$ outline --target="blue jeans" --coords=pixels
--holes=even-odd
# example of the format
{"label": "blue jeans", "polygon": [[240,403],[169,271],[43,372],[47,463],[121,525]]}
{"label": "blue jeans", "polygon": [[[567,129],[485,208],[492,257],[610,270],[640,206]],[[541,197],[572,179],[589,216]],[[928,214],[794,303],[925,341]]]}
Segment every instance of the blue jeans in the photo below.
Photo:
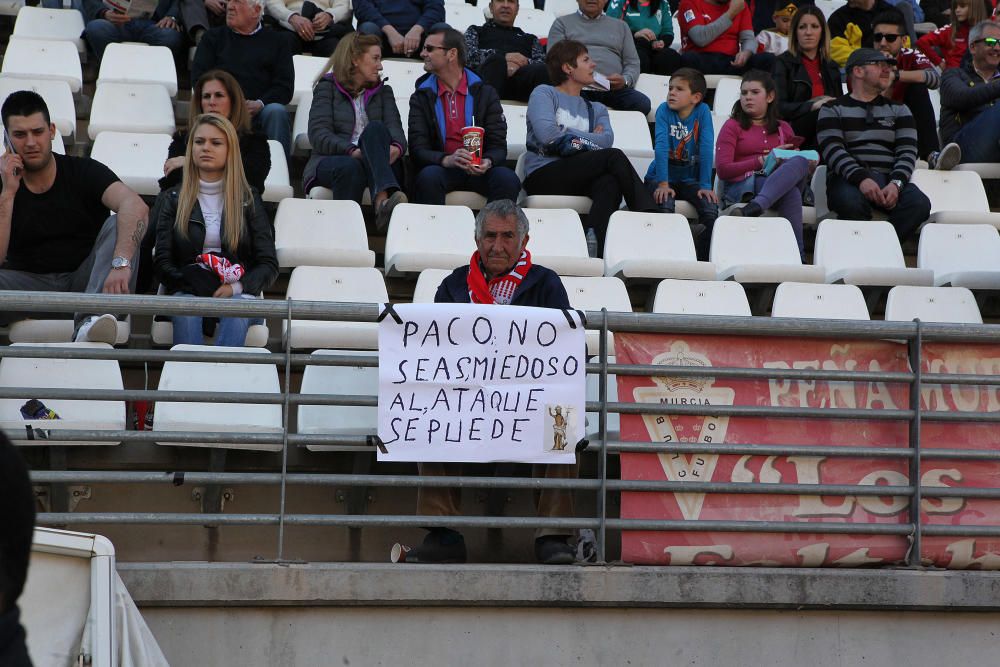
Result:
{"label": "blue jeans", "polygon": [[[216,328],[215,346],[241,347],[245,345],[247,331],[252,324],[259,324],[263,322],[260,318],[245,318],[221,317]],[[172,316],[173,332],[173,344],[192,344],[201,345],[205,344],[202,325],[203,318],[199,316]],[[252,295],[242,294],[230,298],[239,299],[251,299],[258,298]],[[193,295],[178,291],[174,296],[191,296]]]}
{"label": "blue jeans", "polygon": [[448,168],[438,165],[432,165],[422,168],[416,178],[414,202],[422,204],[444,205],[446,194],[455,190],[474,191],[486,197],[489,202],[506,198],[516,202],[520,192],[521,184],[514,171],[506,167],[494,166],[483,175],[471,175],[456,167]]}
{"label": "blue jeans", "polygon": [[183,33],[176,30],[158,27],[154,21],[147,19],[133,19],[119,27],[104,19],[93,19],[85,25],[84,36],[98,60],[102,59],[104,51],[108,44],[130,41],[135,42],[140,42],[153,46],[167,46],[176,55],[181,52],[186,38]]}
{"label": "blue jeans", "polygon": [[[931,207],[929,199],[910,181],[905,184],[899,195],[896,206],[887,213],[889,222],[894,226],[901,243],[907,240],[929,216]],[[873,204],[865,198],[857,186],[851,184],[835,173],[829,172],[827,180],[827,197],[829,208],[837,213],[840,219],[853,220],[871,220]],[[888,174],[872,172],[873,179],[882,188],[888,184]]]}
{"label": "blue jeans", "polygon": [[[718,216],[718,204],[698,196],[699,184],[695,183],[673,182],[671,186],[675,193],[675,197],[669,197],[666,201],[659,205],[660,210],[669,213],[674,213],[677,199],[688,202],[696,209],[698,222],[706,228],[695,240],[696,252],[699,260],[707,261],[709,254],[711,238],[715,220]],[[657,188],[658,182],[654,179],[645,179],[644,184],[648,192],[652,195]]]}
{"label": "blue jeans", "polygon": [[962,150],[962,163],[1000,162],[1000,105],[993,105],[985,108],[982,112],[972,119],[964,123],[961,129],[953,135],[951,141],[958,144]]}
{"label": "blue jeans", "polygon": [[644,94],[631,88],[623,88],[618,90],[608,91],[583,91],[582,96],[589,100],[598,102],[612,109],[626,111],[638,111],[646,115],[651,110],[651,103],[648,97]]}
{"label": "blue jeans", "polygon": [[389,157],[391,138],[385,125],[379,121],[371,121],[362,133],[358,141],[362,156],[361,160],[345,155],[325,157],[319,163],[316,169],[315,184],[329,188],[333,191],[333,199],[341,200],[348,199],[360,202],[365,188],[368,187],[372,201],[379,192],[400,189],[399,182],[400,176],[395,170],[401,167],[401,158],[390,166]]}
{"label": "blue jeans", "polygon": [[263,134],[269,139],[275,140],[282,144],[286,157],[291,154],[291,120],[285,105],[276,103],[266,104],[257,115],[253,118],[252,127],[254,131]]}

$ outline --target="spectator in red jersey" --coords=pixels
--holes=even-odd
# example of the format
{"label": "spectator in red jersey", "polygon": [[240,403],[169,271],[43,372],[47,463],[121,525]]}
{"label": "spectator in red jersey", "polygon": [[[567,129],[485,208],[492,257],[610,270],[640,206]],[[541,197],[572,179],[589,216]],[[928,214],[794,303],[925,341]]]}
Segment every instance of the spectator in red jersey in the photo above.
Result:
{"label": "spectator in red jersey", "polygon": [[741,74],[749,69],[772,70],[775,55],[768,53],[756,53],[757,46],[751,21],[751,14],[745,0],[682,0],[678,10],[678,17],[680,25],[682,54],[681,65],[699,70],[704,74]]}
{"label": "spectator in red jersey", "polygon": [[[939,87],[940,75],[937,69],[924,54],[909,48],[904,48],[905,28],[904,16],[895,11],[886,11],[878,15],[873,22],[873,40],[872,47],[886,54],[896,61],[893,71],[894,82],[884,95],[892,101],[905,104],[913,114],[918,134],[918,157],[925,160],[934,155],[940,147],[936,130],[937,122],[928,92]],[[947,152],[946,157],[949,161],[955,157],[953,152]]]}
{"label": "spectator in red jersey", "polygon": [[951,0],[951,24],[920,37],[917,41],[917,48],[924,53],[933,64],[945,69],[959,66],[968,48],[968,37],[971,26],[989,18],[985,5],[977,0]]}

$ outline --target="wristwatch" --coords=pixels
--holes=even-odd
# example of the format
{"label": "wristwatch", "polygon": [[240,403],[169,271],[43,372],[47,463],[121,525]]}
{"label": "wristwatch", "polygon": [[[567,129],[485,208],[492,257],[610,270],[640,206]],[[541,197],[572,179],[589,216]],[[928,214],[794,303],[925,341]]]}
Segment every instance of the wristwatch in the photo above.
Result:
{"label": "wristwatch", "polygon": [[116,256],[112,259],[111,264],[112,268],[115,269],[127,268],[131,266],[129,259],[123,256]]}
{"label": "wristwatch", "polygon": [[890,181],[890,183],[896,185],[897,189],[901,191],[903,188],[903,182],[899,179],[894,179]]}

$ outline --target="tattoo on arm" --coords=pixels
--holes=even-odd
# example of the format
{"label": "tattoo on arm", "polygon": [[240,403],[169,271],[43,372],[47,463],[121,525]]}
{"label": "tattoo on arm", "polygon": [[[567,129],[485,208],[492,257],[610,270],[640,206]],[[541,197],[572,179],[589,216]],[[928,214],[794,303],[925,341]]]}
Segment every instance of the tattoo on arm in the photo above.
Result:
{"label": "tattoo on arm", "polygon": [[146,228],[146,221],[140,219],[137,221],[135,229],[132,235],[132,241],[136,250],[140,249]]}

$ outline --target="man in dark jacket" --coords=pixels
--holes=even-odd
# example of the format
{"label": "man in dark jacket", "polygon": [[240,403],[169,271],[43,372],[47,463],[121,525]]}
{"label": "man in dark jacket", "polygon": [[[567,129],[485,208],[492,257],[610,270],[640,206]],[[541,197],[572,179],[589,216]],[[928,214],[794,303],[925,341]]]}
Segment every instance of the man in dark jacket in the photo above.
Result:
{"label": "man in dark jacket", "polygon": [[962,151],[961,161],[971,163],[1000,162],[1000,63],[1000,24],[985,21],[973,26],[969,34],[969,54],[959,67],[946,70],[941,81],[941,107],[940,132],[942,143],[956,142]]}
{"label": "man in dark jacket", "polygon": [[255,131],[281,143],[287,156],[291,149],[291,121],[285,106],[291,99],[294,87],[294,72],[290,41],[282,34],[262,28],[260,22],[265,0],[230,0],[226,6],[226,25],[209,29],[199,43],[191,68],[191,80],[196,81],[207,71],[218,68],[227,71],[237,79],[243,91]]}
{"label": "man in dark jacket", "polygon": [[[416,203],[444,205],[447,192],[459,190],[475,191],[491,201],[502,199],[516,200],[520,191],[520,182],[512,170],[502,165],[507,155],[507,127],[499,97],[495,89],[483,83],[475,73],[465,68],[465,44],[461,33],[451,28],[433,29],[427,37],[422,52],[424,67],[430,74],[418,81],[417,88],[410,99],[409,130],[410,155],[417,171],[413,199]],[[484,131],[480,148],[481,158],[477,164],[476,155],[465,146],[462,129],[471,126],[481,127]]]}
{"label": "man in dark jacket", "polygon": [[35,516],[34,499],[26,466],[17,451],[4,434],[0,431],[0,505],[3,509],[3,529],[0,533],[0,665],[7,667],[31,667],[32,663],[25,647],[25,632],[19,621],[19,612],[16,602],[24,587],[29,561]]}
{"label": "man in dark jacket", "polygon": [[545,59],[545,51],[536,36],[529,34],[514,26],[519,8],[518,0],[491,0],[489,6],[492,17],[481,26],[470,26],[465,33],[468,67],[473,70],[488,84],[495,88],[503,99],[527,101],[532,90],[537,86],[549,83]]}
{"label": "man in dark jacket", "polygon": [[383,57],[420,57],[423,40],[434,29],[447,27],[443,0],[354,0],[353,9],[360,33],[380,36],[382,40]]}
{"label": "man in dark jacket", "polygon": [[180,0],[160,0],[153,14],[145,17],[133,17],[110,8],[101,0],[83,0],[83,14],[86,22],[84,36],[99,62],[102,58],[108,44],[128,41],[168,47],[177,55],[181,52],[185,39],[179,19],[181,15]]}
{"label": "man in dark jacket", "polygon": [[[527,249],[529,222],[524,213],[513,201],[499,200],[488,204],[477,214],[475,232],[477,248],[468,265],[457,269],[441,282],[435,297],[435,303],[478,303],[568,309],[570,305],[566,291],[559,277],[550,269],[532,263]],[[410,550],[405,561],[423,563],[466,562],[466,548],[462,533],[446,528],[433,527],[422,544]],[[538,561],[547,564],[567,564],[575,561],[575,550],[569,543],[570,536],[565,529],[539,529],[535,535],[535,554]],[[418,491],[417,514],[423,516],[454,516],[460,513],[461,490],[457,488],[421,487]],[[539,517],[570,517],[573,513],[572,492],[548,489],[535,496]],[[535,465],[534,475],[549,478],[577,478],[577,465]],[[461,464],[423,463],[419,465],[419,474],[437,476],[461,474]]]}

